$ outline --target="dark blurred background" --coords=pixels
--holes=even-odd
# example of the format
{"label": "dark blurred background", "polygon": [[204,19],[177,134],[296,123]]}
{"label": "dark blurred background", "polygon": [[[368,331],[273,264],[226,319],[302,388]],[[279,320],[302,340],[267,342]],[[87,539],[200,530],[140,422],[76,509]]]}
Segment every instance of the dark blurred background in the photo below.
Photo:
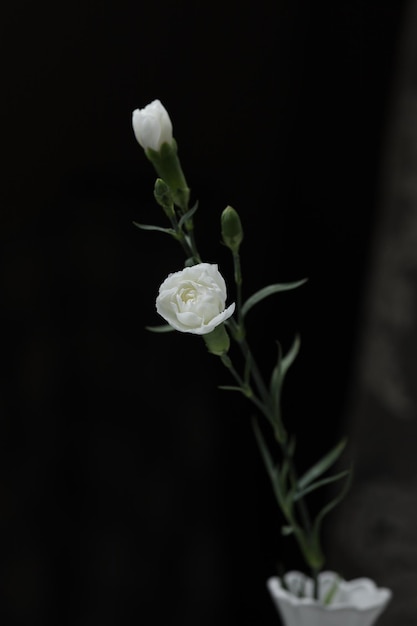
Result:
{"label": "dark blurred background", "polygon": [[3,626],[232,625],[243,623],[269,626],[280,623],[264,586],[277,565],[302,567],[291,539],[280,538],[280,517],[255,446],[247,403],[216,388],[231,381],[197,337],[149,334],[144,326],[159,323],[153,306],[158,286],[169,272],[182,268],[182,250],[164,235],[137,230],[131,222],[165,224],[152,194],[155,173],[132,135],[131,112],[158,97],[170,112],[186,178],[200,206],[196,219],[197,236],[206,261],[218,262],[226,278],[232,277],[230,260],[220,242],[219,217],[227,203],[239,210],[246,233],[242,256],[246,296],[272,282],[310,278],[302,289],[272,298],[251,313],[248,323],[255,349],[267,375],[274,362],[276,338],[288,348],[296,331],[302,335],[302,351],[289,376],[284,401],[287,426],[298,433],[300,464],[306,467],[342,435],[344,403],[349,392],[363,296],[378,210],[381,159],[396,81],[399,47],[408,3],[364,0],[315,3],[304,0],[261,0],[255,3],[185,1],[34,3],[24,1],[3,7],[1,24],[2,140],[1,223],[2,367],[0,438],[0,615]]}

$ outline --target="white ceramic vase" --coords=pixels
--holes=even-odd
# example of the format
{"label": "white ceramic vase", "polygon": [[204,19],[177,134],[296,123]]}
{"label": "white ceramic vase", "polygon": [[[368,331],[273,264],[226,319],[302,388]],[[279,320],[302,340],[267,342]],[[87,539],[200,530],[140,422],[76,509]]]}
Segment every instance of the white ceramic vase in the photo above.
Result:
{"label": "white ceramic vase", "polygon": [[[392,593],[388,588],[378,588],[373,581],[367,578],[360,578],[349,581],[339,579],[336,573],[328,571],[319,574],[319,600],[313,599],[313,583],[312,579],[297,571],[290,571],[284,577],[286,590],[283,586],[279,577],[270,577],[267,582],[268,590],[285,626],[372,626],[383,611],[390,600]],[[324,605],[323,600],[332,589],[336,589],[329,605]]]}

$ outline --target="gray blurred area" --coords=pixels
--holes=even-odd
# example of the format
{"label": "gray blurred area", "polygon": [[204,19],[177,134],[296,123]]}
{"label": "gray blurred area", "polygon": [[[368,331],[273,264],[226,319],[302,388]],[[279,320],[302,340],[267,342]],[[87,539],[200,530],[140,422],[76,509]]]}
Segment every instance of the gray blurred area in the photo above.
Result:
{"label": "gray blurred area", "polygon": [[382,626],[415,626],[417,618],[417,2],[413,0],[408,6],[398,58],[397,82],[391,104],[390,117],[382,153],[379,213],[375,220],[369,272],[364,284],[362,327],[354,361],[350,397],[345,418],[351,442],[351,453],[355,469],[355,479],[349,496],[332,519],[330,545],[333,564],[347,577],[371,576],[380,584],[392,588],[394,595],[391,604],[378,623]]}

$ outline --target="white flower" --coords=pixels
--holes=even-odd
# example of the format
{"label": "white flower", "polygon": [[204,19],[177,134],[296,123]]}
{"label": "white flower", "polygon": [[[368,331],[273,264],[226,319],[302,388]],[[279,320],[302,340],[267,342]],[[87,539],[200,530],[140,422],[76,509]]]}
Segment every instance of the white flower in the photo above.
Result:
{"label": "white flower", "polygon": [[159,288],[159,294],[156,301],[157,312],[176,330],[201,335],[210,333],[233,314],[235,307],[234,302],[225,310],[225,304],[227,295],[225,282],[216,264],[200,263],[169,275]]}
{"label": "white flower", "polygon": [[169,116],[166,110],[159,100],[154,100],[142,109],[136,109],[132,115],[132,123],[135,136],[139,144],[145,149],[150,148],[156,151],[160,150],[161,146],[164,142],[171,143],[173,138],[172,131],[172,124]]}

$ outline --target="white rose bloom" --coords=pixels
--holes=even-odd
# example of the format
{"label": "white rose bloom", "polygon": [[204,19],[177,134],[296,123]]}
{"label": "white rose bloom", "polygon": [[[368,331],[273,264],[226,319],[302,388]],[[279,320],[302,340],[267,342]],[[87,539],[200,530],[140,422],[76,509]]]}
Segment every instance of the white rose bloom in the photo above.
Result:
{"label": "white rose bloom", "polygon": [[154,100],[142,109],[136,109],[132,115],[132,123],[135,136],[139,144],[145,149],[150,148],[156,151],[160,150],[161,146],[164,142],[171,143],[173,138],[172,131],[172,124],[169,116],[166,110],[159,100]]}
{"label": "white rose bloom", "polygon": [[200,263],[169,275],[159,288],[159,294],[156,301],[157,312],[175,329],[179,331],[202,335],[210,333],[233,314],[235,307],[234,302],[225,310],[225,304],[227,295],[225,282],[216,264]]}

